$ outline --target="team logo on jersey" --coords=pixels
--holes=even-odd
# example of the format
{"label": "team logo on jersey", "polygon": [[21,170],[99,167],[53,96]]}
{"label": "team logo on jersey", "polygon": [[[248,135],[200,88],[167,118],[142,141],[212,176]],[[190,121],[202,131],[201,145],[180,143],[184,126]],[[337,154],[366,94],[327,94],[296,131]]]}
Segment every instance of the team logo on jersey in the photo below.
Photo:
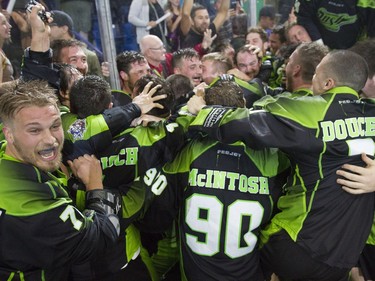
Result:
{"label": "team logo on jersey", "polygon": [[342,26],[348,25],[353,23],[357,21],[357,15],[353,15],[353,16],[350,15],[345,13],[341,13],[337,14],[328,12],[325,8],[320,8],[318,11],[318,16],[319,20],[326,29],[331,31],[334,32],[339,32]]}
{"label": "team logo on jersey", "polygon": [[77,119],[69,128],[67,132],[72,135],[74,141],[81,140],[82,140],[86,131],[86,120],[84,119]]}

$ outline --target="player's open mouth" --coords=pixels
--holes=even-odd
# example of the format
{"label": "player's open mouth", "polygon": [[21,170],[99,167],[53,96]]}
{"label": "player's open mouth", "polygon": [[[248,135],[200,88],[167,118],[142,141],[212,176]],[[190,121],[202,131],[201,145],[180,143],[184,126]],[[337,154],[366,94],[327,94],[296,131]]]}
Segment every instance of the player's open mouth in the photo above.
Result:
{"label": "player's open mouth", "polygon": [[193,81],[199,83],[201,82],[201,77],[193,77]]}
{"label": "player's open mouth", "polygon": [[50,149],[45,149],[38,152],[39,155],[45,160],[51,160],[55,159],[56,155],[56,148],[48,148]]}

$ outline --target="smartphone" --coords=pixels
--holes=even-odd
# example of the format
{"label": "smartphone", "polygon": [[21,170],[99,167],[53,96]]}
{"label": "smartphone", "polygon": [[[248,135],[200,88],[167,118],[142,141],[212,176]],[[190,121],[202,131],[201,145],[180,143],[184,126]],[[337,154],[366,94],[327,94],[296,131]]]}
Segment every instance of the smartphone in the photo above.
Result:
{"label": "smartphone", "polygon": [[237,0],[231,0],[230,5],[230,9],[236,9],[237,5]]}

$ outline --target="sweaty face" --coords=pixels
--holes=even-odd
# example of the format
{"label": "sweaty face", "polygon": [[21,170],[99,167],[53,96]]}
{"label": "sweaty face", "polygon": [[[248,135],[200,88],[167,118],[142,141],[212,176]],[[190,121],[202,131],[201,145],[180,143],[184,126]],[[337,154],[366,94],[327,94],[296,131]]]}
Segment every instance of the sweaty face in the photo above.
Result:
{"label": "sweaty face", "polygon": [[263,54],[265,49],[264,43],[259,34],[257,33],[248,33],[246,37],[246,44],[250,44],[258,47],[262,50]]}
{"label": "sweaty face", "polygon": [[274,33],[271,33],[269,39],[270,48],[272,53],[275,54],[279,50],[282,45],[279,35]]}
{"label": "sweaty face", "polygon": [[87,57],[81,47],[75,46],[71,46],[73,47],[67,47],[63,49],[62,48],[60,61],[68,64],[73,65],[84,75],[86,75],[88,71]]}
{"label": "sweaty face", "polygon": [[178,68],[175,68],[175,73],[177,74],[181,74],[189,78],[192,82],[194,86],[196,86],[200,84],[202,80],[202,64],[199,58],[195,57],[191,58],[186,58],[182,59],[182,66]]}
{"label": "sweaty face", "polygon": [[206,9],[200,9],[195,12],[195,15],[193,19],[193,26],[197,32],[201,33],[202,34],[208,29],[210,24],[210,20],[208,12]]}
{"label": "sweaty face", "polygon": [[219,73],[214,65],[214,62],[210,60],[206,60],[202,62],[202,78],[204,82],[208,85],[217,77],[222,74],[225,74],[223,73]]}
{"label": "sweaty face", "polygon": [[138,62],[138,61],[131,64],[131,68],[128,75],[128,80],[123,82],[127,85],[131,92],[133,92],[134,86],[135,83],[142,77],[146,75],[151,73],[151,70],[149,65],[146,61],[142,61]]}
{"label": "sweaty face", "polygon": [[261,62],[256,55],[249,52],[239,52],[237,55],[237,67],[240,71],[253,78],[254,77],[259,74]]}
{"label": "sweaty face", "polygon": [[32,106],[21,109],[16,115],[16,117],[11,126],[5,128],[5,135],[8,142],[7,147],[7,154],[26,163],[33,165],[44,171],[53,171],[59,168],[61,161],[61,152],[64,140],[64,136],[60,117],[60,113],[56,107],[51,105],[47,106],[41,107]]}
{"label": "sweaty face", "polygon": [[288,32],[288,38],[291,43],[295,44],[303,42],[312,42],[312,41],[308,33],[304,27],[299,25],[296,25],[292,27],[291,28]]}

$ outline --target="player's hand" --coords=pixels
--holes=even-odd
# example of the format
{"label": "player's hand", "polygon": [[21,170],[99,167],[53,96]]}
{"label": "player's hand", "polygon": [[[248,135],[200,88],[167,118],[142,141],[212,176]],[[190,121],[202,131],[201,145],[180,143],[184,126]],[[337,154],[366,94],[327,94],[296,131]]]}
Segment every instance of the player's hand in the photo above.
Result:
{"label": "player's hand", "polygon": [[247,47],[250,52],[256,55],[258,55],[256,56],[260,59],[262,59],[263,55],[263,54],[262,50],[258,47],[254,45],[248,44],[244,46]]}
{"label": "player's hand", "polygon": [[197,115],[202,108],[206,105],[204,98],[204,95],[203,95],[201,90],[199,90],[196,95],[192,96],[189,100],[187,104],[189,112],[194,115]]}
{"label": "player's hand", "polygon": [[155,102],[162,99],[163,99],[167,97],[164,93],[164,95],[153,96],[157,91],[157,90],[161,88],[161,85],[157,85],[151,88],[153,82],[149,82],[141,93],[133,99],[133,103],[137,104],[140,108],[142,112],[142,114],[145,114],[155,107],[161,109],[165,108],[160,104]]}
{"label": "player's hand", "polygon": [[345,191],[352,194],[360,194],[374,192],[375,190],[375,160],[373,160],[363,153],[362,155],[362,159],[365,163],[367,167],[363,167],[347,164],[343,165],[341,169],[336,172],[336,174],[342,177],[337,179],[337,183],[340,184]]}
{"label": "player's hand", "polygon": [[86,186],[86,190],[103,189],[102,178],[102,170],[100,162],[94,155],[89,155],[85,154],[84,156],[81,156],[71,162],[69,159],[68,163],[74,175]]}
{"label": "player's hand", "polygon": [[140,125],[145,126],[146,126],[150,123],[154,122],[158,122],[163,120],[165,119],[156,116],[150,115],[145,114],[135,119],[131,122],[131,127],[135,127]]}

